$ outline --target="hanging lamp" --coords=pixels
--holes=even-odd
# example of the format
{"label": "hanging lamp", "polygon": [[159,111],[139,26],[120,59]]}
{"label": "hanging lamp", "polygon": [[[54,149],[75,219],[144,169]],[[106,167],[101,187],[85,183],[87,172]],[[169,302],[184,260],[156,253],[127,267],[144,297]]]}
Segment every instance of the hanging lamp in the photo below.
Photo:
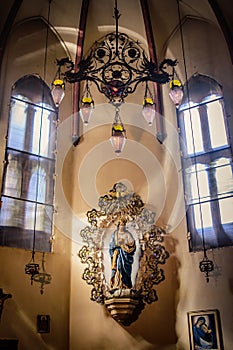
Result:
{"label": "hanging lamp", "polygon": [[172,101],[176,107],[177,108],[179,108],[180,105],[183,97],[183,88],[181,82],[177,79],[173,79],[170,83],[170,90],[169,95]]}
{"label": "hanging lamp", "polygon": [[114,121],[112,125],[112,134],[110,138],[110,141],[115,153],[119,155],[122,151],[124,147],[126,140],[126,131],[121,120],[119,113],[119,107],[116,107],[116,111]]}
{"label": "hanging lamp", "polygon": [[65,66],[68,71],[73,69],[74,66],[71,60],[67,57],[66,58],[59,59],[61,60],[56,59],[56,63],[58,67],[54,78],[52,83],[51,94],[55,104],[58,108],[65,95],[65,82],[63,78],[62,77],[63,73],[62,75],[61,68]]}
{"label": "hanging lamp", "polygon": [[57,108],[60,104],[65,95],[65,84],[63,80],[61,79],[55,79],[52,84],[52,88],[51,92],[54,102]]}
{"label": "hanging lamp", "polygon": [[204,252],[204,256],[202,260],[201,262],[200,260],[199,267],[200,271],[204,273],[205,275],[205,277],[208,284],[209,281],[209,277],[210,271],[211,273],[214,269],[214,265],[213,261],[209,260],[207,256],[205,249]]}
{"label": "hanging lamp", "polygon": [[94,106],[94,101],[91,94],[88,83],[88,81],[86,81],[86,83],[82,98],[81,99],[80,114],[83,121],[84,125],[87,125],[93,112]]}
{"label": "hanging lamp", "polygon": [[[34,247],[33,247],[31,259],[28,264],[25,265],[25,274],[27,274],[31,276],[30,278],[31,282],[31,286],[33,283],[33,279],[35,275],[39,274],[39,264],[35,263],[34,259],[35,253]],[[33,244],[34,246],[34,243]]]}
{"label": "hanging lamp", "polygon": [[52,280],[51,274],[47,273],[45,269],[44,262],[45,264],[45,257],[44,259],[45,254],[43,251],[42,256],[42,262],[41,266],[43,271],[36,274],[32,277],[33,281],[40,283],[40,290],[41,296],[44,292],[44,286],[51,283],[51,278]]}
{"label": "hanging lamp", "polygon": [[170,90],[169,95],[176,108],[179,108],[180,105],[183,97],[183,87],[179,78],[175,70],[175,67],[173,67],[172,80],[171,78],[170,85]]}
{"label": "hanging lamp", "polygon": [[155,114],[156,112],[155,108],[156,106],[153,100],[153,97],[151,92],[148,86],[148,82],[146,82],[146,86],[144,98],[143,103],[142,113],[145,119],[149,126],[151,126],[152,125],[155,118]]}

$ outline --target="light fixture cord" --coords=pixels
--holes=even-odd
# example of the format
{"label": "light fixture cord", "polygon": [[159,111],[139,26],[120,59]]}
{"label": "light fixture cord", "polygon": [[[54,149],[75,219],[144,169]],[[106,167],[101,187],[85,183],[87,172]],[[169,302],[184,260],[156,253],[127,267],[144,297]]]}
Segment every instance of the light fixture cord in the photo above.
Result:
{"label": "light fixture cord", "polygon": [[46,31],[45,50],[44,59],[43,76],[43,80],[42,99],[42,103],[40,117],[40,128],[39,135],[38,150],[37,163],[36,184],[36,196],[35,207],[34,216],[33,237],[33,252],[32,250],[33,258],[33,262],[34,260],[35,251],[36,233],[37,216],[38,202],[39,189],[40,169],[40,159],[41,145],[42,129],[43,119],[44,107],[45,93],[45,89],[46,71],[47,62],[48,50],[48,40],[49,32],[50,14],[51,0],[49,0],[48,13],[47,18]]}
{"label": "light fixture cord", "polygon": [[146,85],[144,97],[144,100],[148,97],[152,99],[153,102],[154,100],[153,95],[148,85],[148,81],[146,81]]}
{"label": "light fixture cord", "polygon": [[45,82],[46,80],[46,76],[47,70],[46,72],[47,67],[47,63],[48,49],[48,40],[49,32],[50,18],[51,4],[52,0],[49,0],[48,12],[47,17],[47,22],[46,35],[45,48],[44,61],[44,65],[43,78]]}
{"label": "light fixture cord", "polygon": [[115,124],[119,124],[123,125],[122,120],[121,122],[120,113],[119,115],[120,110],[119,106],[115,106],[115,110],[116,114],[115,112],[114,122]]}
{"label": "light fixture cord", "polygon": [[192,143],[194,154],[194,161],[195,175],[197,187],[198,196],[199,204],[199,208],[201,227],[202,240],[204,255],[204,257],[207,257],[206,250],[204,234],[203,221],[203,217],[201,205],[200,200],[200,188],[199,184],[197,166],[196,155],[196,151],[194,139],[194,132],[193,128],[191,111],[190,106],[190,95],[188,77],[186,60],[184,46],[184,39],[182,25],[181,21],[180,4],[179,4],[181,0],[177,0],[177,4],[179,20],[179,25],[181,41],[182,53],[183,62],[184,66],[185,74],[186,87],[187,91],[188,103],[189,118],[190,122],[192,139]]}
{"label": "light fixture cord", "polygon": [[88,80],[86,80],[85,88],[84,89],[82,98],[83,97],[88,97],[92,98],[92,96],[89,85]]}
{"label": "light fixture cord", "polygon": [[117,7],[117,0],[115,0],[114,16],[115,20],[116,27],[115,31],[116,41],[116,56],[118,56],[118,40],[119,36],[118,27],[118,21],[120,17],[121,16]]}
{"label": "light fixture cord", "polygon": [[173,82],[176,78],[180,83],[181,81],[181,80],[176,70],[175,71],[175,67],[173,67],[172,70],[172,85],[173,83]]}
{"label": "light fixture cord", "polygon": [[45,271],[45,266],[44,268],[45,258],[45,252],[43,252],[42,255],[42,265],[41,263],[43,274]]}

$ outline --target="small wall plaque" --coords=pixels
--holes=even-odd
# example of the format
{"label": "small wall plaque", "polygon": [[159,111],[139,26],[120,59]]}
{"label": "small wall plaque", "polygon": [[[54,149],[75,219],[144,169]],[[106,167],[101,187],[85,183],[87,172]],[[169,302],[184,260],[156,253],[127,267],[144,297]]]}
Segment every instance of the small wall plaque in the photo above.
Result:
{"label": "small wall plaque", "polygon": [[37,315],[37,332],[40,333],[49,333],[50,331],[50,315],[46,315],[42,314],[44,315]]}

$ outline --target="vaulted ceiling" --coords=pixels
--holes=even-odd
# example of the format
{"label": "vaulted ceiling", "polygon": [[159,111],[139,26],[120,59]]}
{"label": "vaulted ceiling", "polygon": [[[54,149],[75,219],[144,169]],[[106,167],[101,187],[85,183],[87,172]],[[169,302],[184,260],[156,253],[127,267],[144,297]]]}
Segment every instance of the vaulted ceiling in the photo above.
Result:
{"label": "vaulted ceiling", "polygon": [[[84,47],[84,54],[95,40],[98,39],[107,32],[114,31],[115,22],[113,17],[115,2],[114,0],[102,0],[94,1],[70,0],[65,2],[58,0],[42,0],[37,2],[26,0],[12,0],[10,1],[1,1],[0,6],[0,52],[3,53],[8,37],[13,26],[20,22],[32,17],[42,17],[46,20],[48,17],[48,12],[49,2],[51,2],[50,23],[60,35],[73,59],[76,52],[76,45],[81,13],[82,2],[89,3],[88,10],[87,23]],[[188,17],[197,18],[221,26],[232,53],[233,21],[233,12],[231,2],[227,0],[171,0],[165,1],[145,0],[118,0],[118,8],[121,15],[119,22],[119,30],[123,30],[127,33],[136,36],[142,43],[145,39],[145,27],[143,21],[141,5],[147,6],[152,26],[157,55],[159,60],[163,56],[164,45],[169,41],[179,25],[178,1],[180,9],[180,16],[182,20]]]}

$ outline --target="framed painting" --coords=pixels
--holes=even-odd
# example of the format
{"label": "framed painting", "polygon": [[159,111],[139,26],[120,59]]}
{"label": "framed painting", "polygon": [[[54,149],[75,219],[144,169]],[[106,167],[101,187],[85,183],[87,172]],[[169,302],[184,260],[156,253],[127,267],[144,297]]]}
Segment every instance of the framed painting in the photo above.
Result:
{"label": "framed painting", "polygon": [[221,328],[220,319],[220,315],[218,310],[202,310],[196,311],[188,312],[189,338],[190,336],[190,350],[199,350],[206,349],[219,350],[223,350],[223,342]]}

